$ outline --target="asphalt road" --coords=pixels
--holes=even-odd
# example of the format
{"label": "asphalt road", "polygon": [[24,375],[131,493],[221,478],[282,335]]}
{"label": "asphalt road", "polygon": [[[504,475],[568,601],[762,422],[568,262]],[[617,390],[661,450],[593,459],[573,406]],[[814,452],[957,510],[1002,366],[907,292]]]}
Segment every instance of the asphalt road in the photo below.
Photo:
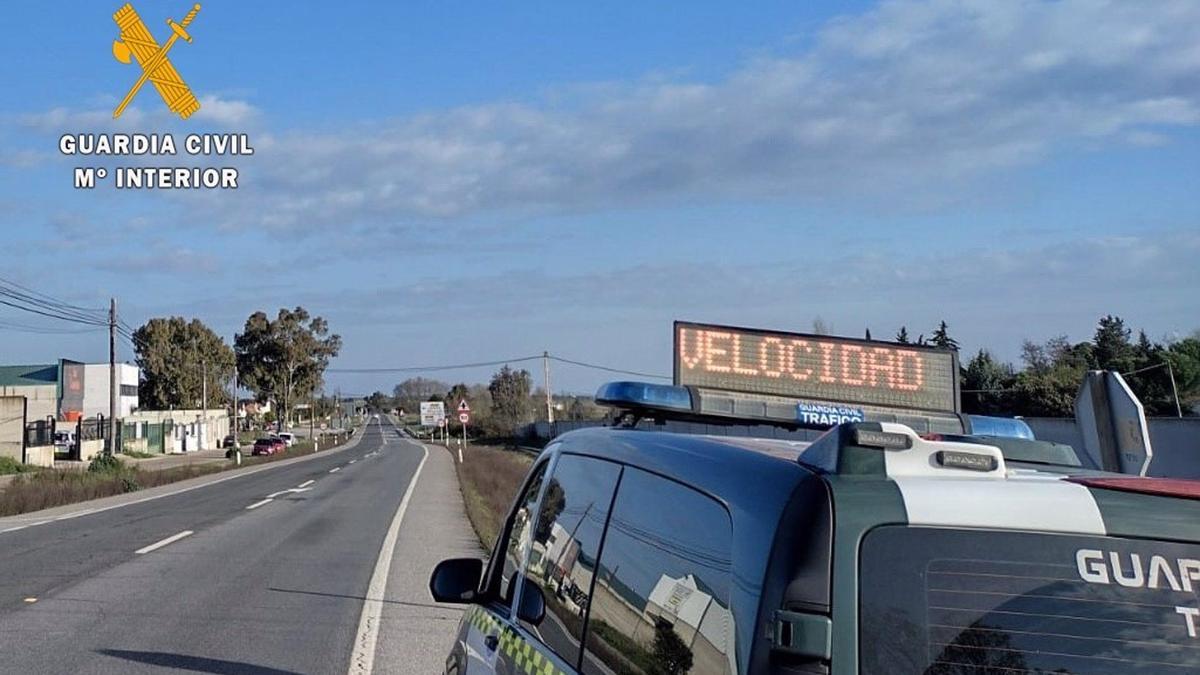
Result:
{"label": "asphalt road", "polygon": [[[432,452],[402,436],[388,421],[369,424],[357,446],[160,498],[6,532],[0,527],[0,673],[104,673],[179,672],[271,674],[364,672],[364,662],[378,672],[431,672],[447,651],[458,609],[433,605],[423,590],[439,527],[434,520],[452,509],[412,509],[419,522],[400,521],[408,507],[428,499],[416,479]],[[438,629],[410,638],[392,603],[424,612]],[[419,665],[401,660],[409,639],[418,640],[428,659]],[[427,476],[444,481],[453,461],[439,455]],[[455,545],[464,546],[461,518],[454,518]],[[415,537],[426,541],[421,552],[412,550]],[[397,588],[409,594],[402,600],[391,599]],[[420,564],[404,561],[419,552]],[[392,658],[372,661],[378,651]]]}

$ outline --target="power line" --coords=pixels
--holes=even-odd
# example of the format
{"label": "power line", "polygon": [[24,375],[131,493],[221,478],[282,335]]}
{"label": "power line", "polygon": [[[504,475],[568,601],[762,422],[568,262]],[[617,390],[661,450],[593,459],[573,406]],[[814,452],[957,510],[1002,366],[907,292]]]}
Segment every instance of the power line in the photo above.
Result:
{"label": "power line", "polygon": [[541,355],[492,361],[450,365],[432,366],[399,367],[391,368],[327,368],[326,372],[334,373],[353,374],[388,373],[411,373],[466,369],[502,365],[531,361],[541,359]]}
{"label": "power line", "polygon": [[19,322],[9,321],[0,318],[0,330],[5,330],[37,334],[60,335],[89,333],[103,330],[105,328],[101,326],[77,329],[65,328],[56,328],[49,326],[41,326]]}
{"label": "power line", "polygon": [[608,372],[639,377],[645,377],[657,379],[669,380],[674,379],[670,376],[621,369],[578,361],[552,355],[548,355],[550,359],[556,361],[582,367]]}
{"label": "power line", "polygon": [[83,307],[65,302],[46,294],[35,291],[10,280],[0,278],[0,296],[8,298],[3,304],[25,311],[65,321],[98,325],[107,325],[106,318],[102,309]]}

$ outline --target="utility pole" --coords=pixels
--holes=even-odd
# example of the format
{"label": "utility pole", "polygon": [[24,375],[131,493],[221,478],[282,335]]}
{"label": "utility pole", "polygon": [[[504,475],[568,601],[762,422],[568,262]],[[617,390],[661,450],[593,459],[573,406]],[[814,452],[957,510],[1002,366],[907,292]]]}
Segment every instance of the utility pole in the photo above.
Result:
{"label": "utility pole", "polygon": [[1166,361],[1173,394],[1178,417],[1183,418],[1176,382],[1173,372],[1173,368],[1170,362]]}
{"label": "utility pole", "polygon": [[239,440],[238,415],[238,371],[235,357],[233,367],[231,409],[230,431],[233,441],[231,450],[236,464],[240,465],[241,461]]}
{"label": "utility pole", "polygon": [[544,351],[543,356],[545,396],[546,400],[547,419],[549,424],[553,424],[554,420],[551,389],[550,375],[549,356],[548,351]]}
{"label": "utility pole", "polygon": [[118,383],[116,367],[116,307],[115,298],[110,298],[109,327],[110,384],[109,429],[109,442],[107,446],[107,454],[111,455],[116,452],[117,432],[117,421]]}
{"label": "utility pole", "polygon": [[202,424],[199,430],[199,449],[204,451],[206,445],[208,425],[207,408],[207,361],[202,356]]}
{"label": "utility pole", "polygon": [[310,430],[309,437],[313,444],[313,452],[317,452],[318,448],[315,432],[315,423],[316,407],[315,390],[310,396]]}

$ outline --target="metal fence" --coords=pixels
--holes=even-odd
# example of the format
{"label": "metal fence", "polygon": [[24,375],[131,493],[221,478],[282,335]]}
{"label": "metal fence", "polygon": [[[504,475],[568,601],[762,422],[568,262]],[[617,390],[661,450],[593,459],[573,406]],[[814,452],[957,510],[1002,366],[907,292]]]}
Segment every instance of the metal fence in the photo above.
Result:
{"label": "metal fence", "polygon": [[54,444],[55,423],[51,420],[37,420],[26,424],[25,433],[25,447],[31,447],[48,446]]}

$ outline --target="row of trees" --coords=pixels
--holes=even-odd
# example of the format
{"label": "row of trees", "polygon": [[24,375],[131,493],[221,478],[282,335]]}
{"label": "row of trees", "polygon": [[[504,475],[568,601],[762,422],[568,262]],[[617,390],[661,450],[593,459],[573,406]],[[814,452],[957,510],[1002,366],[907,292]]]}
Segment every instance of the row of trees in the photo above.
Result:
{"label": "row of trees", "polygon": [[[472,427],[488,436],[508,436],[519,426],[545,417],[545,390],[534,387],[532,375],[525,369],[514,369],[506,365],[493,375],[487,385],[459,383],[453,385],[439,380],[421,377],[410,378],[396,385],[390,395],[377,391],[367,398],[366,403],[374,410],[400,409],[409,414],[417,414],[421,402],[442,401],[448,411],[452,427],[459,428],[453,413],[460,401],[466,400],[471,409]],[[553,396],[556,419],[571,420],[596,419],[603,417],[605,411],[588,397],[574,396]]]}
{"label": "row of trees", "polygon": [[325,368],[341,349],[341,337],[330,333],[327,321],[301,307],[280,309],[273,319],[261,311],[250,315],[231,346],[200,320],[177,317],[152,318],[133,333],[135,352],[143,377],[139,393],[142,407],[160,409],[203,407],[217,408],[229,405],[229,392],[236,363],[240,385],[250,390],[258,401],[270,401],[285,420],[296,401],[311,399],[322,385]]}
{"label": "row of trees", "polygon": [[[1058,336],[1043,342],[1024,341],[1021,353],[1021,367],[999,360],[988,349],[981,349],[960,367],[963,410],[970,413],[1033,416],[1073,416],[1075,396],[1085,373],[1090,370],[1109,370],[1122,373],[1131,388],[1142,402],[1149,416],[1176,415],[1176,390],[1181,410],[1188,415],[1200,401],[1200,330],[1188,338],[1162,343],[1153,341],[1141,330],[1136,339],[1120,317],[1109,315],[1100,319],[1091,340],[1073,343],[1065,336]],[[912,340],[906,328],[902,326],[894,338],[897,342],[933,345],[958,351],[959,346],[944,321],[927,337],[923,334]]]}

